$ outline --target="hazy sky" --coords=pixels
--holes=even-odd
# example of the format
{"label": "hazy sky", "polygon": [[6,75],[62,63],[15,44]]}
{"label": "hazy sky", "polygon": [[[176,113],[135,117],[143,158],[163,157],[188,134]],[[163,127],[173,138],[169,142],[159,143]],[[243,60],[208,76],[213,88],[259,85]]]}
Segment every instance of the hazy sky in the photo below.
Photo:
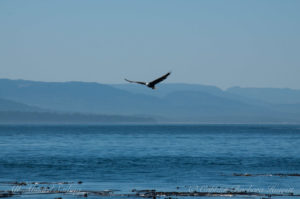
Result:
{"label": "hazy sky", "polygon": [[133,1],[95,0],[52,0],[44,1],[18,0],[0,0],[0,78],[5,78],[50,81],[91,81],[103,83],[123,83],[124,77],[136,80],[150,80],[171,70],[173,73],[167,82],[177,82],[207,84],[226,88],[231,86],[278,87],[300,88],[300,0],[236,0],[180,0],[161,0],[153,1],[137,0]]}

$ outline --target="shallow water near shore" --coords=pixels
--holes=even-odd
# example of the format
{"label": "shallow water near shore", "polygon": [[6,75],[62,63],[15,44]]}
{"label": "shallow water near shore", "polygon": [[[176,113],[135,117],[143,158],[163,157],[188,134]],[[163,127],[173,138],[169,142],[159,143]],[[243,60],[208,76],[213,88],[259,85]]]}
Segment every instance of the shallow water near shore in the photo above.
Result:
{"label": "shallow water near shore", "polygon": [[[6,191],[16,189],[30,189],[34,193],[34,183],[38,184],[35,188],[40,189],[42,182],[52,189],[85,190],[97,191],[110,190],[117,194],[133,194],[132,190],[154,189],[158,191],[189,192],[225,192],[229,190],[265,193],[300,193],[300,165],[300,126],[294,125],[122,125],[84,126],[68,125],[50,126],[44,125],[34,126],[26,125],[20,126],[0,125],[0,191]],[[77,194],[44,194],[42,198],[78,198]],[[40,194],[32,194],[14,195],[11,198],[41,198]],[[27,185],[20,185],[15,182],[25,182]],[[239,195],[232,197],[245,198]],[[91,195],[90,198],[99,197]],[[249,196],[254,198],[259,196]]]}

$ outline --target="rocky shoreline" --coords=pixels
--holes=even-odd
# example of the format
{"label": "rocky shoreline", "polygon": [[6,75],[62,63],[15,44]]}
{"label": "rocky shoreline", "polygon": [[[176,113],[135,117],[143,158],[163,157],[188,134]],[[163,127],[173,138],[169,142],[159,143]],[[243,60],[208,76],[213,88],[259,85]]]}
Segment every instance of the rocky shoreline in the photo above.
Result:
{"label": "rocky shoreline", "polygon": [[[0,190],[0,198],[6,198],[15,196],[19,197],[32,195],[41,197],[46,194],[53,194],[53,198],[58,199],[62,199],[64,195],[67,196],[71,195],[85,197],[94,196],[113,197],[140,198],[148,198],[157,199],[155,198],[171,199],[181,197],[234,197],[243,196],[248,197],[253,196],[262,198],[281,197],[300,197],[300,195],[293,192],[271,193],[265,192],[245,191],[237,190],[234,188],[227,188],[227,190],[219,191],[161,191],[150,189],[142,190],[132,189],[130,193],[116,193],[120,190],[93,190],[71,189],[67,189],[66,187],[72,185],[76,185],[80,187],[83,182],[79,181],[77,182],[0,182],[0,184],[6,186],[11,187],[11,190]],[[239,176],[250,176],[247,174],[233,174]],[[65,187],[58,188],[54,188],[54,185],[60,185]],[[291,175],[287,174],[287,176],[299,176],[297,175]],[[179,190],[179,187],[175,188]],[[281,174],[277,176],[282,176]],[[249,175],[251,176],[254,174]]]}

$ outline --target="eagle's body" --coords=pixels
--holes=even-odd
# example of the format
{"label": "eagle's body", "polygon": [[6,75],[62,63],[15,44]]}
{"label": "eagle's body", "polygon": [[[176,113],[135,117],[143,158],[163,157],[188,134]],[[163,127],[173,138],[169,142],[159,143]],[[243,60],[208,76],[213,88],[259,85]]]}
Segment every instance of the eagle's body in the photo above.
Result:
{"label": "eagle's body", "polygon": [[126,79],[125,80],[131,83],[136,83],[144,85],[150,88],[155,89],[155,85],[166,79],[171,73],[172,72],[168,72],[168,73],[159,78],[157,78],[157,79],[150,82],[133,81]]}

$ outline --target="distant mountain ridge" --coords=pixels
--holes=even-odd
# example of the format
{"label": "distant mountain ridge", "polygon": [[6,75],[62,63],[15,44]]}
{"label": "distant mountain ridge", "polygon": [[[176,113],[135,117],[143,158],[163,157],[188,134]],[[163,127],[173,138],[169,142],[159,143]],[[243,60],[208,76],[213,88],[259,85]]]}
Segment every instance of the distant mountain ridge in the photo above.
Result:
{"label": "distant mountain ridge", "polygon": [[129,84],[109,84],[112,86],[124,90],[135,93],[149,94],[154,96],[161,97],[166,96],[166,95],[175,91],[195,91],[204,92],[216,95],[225,97],[226,96],[230,98],[244,98],[244,100],[253,100],[267,103],[278,104],[295,104],[300,103],[300,90],[287,88],[254,88],[248,87],[244,88],[240,87],[233,87],[226,89],[228,90],[223,90],[215,86],[195,84],[177,83],[169,83],[167,84],[163,83],[159,85],[157,92],[151,92],[139,85]]}
{"label": "distant mountain ridge", "polygon": [[96,83],[78,82],[41,82],[22,80],[18,80],[0,79],[0,97],[43,109],[56,111],[116,115],[138,115],[156,117],[161,121],[182,122],[225,123],[272,123],[281,122],[300,123],[300,114],[298,98],[290,99],[289,98],[298,95],[299,90],[289,90],[289,92],[282,92],[282,89],[272,90],[273,99],[280,95],[280,99],[273,100],[271,96],[265,97],[247,89],[239,88],[240,89],[232,88],[224,91],[214,86],[209,86],[193,84],[160,84],[156,90],[152,90],[139,85],[127,84],[123,84],[109,85]]}
{"label": "distant mountain ridge", "polygon": [[0,98],[0,124],[99,124],[132,123],[156,123],[155,119],[150,117],[145,116],[111,115],[95,114],[91,114],[59,112],[42,109],[35,106],[31,106],[21,103],[10,100]]}
{"label": "distant mountain ridge", "polygon": [[43,110],[37,107],[31,106],[21,103],[16,102],[11,100],[3,99],[0,98],[0,111],[16,111],[33,112],[38,112]]}
{"label": "distant mountain ridge", "polygon": [[203,85],[196,84],[176,83],[162,83],[157,86],[157,89],[153,92],[149,92],[149,90],[144,88],[143,86],[135,84],[110,84],[110,86],[123,90],[134,93],[140,94],[144,94],[159,97],[164,97],[169,94],[173,92],[180,91],[204,92],[214,94],[219,94],[223,92],[221,89],[215,86]]}
{"label": "distant mountain ridge", "polygon": [[300,104],[300,90],[285,88],[250,88],[232,87],[227,90],[227,92],[252,99],[255,99],[267,102],[274,104]]}

